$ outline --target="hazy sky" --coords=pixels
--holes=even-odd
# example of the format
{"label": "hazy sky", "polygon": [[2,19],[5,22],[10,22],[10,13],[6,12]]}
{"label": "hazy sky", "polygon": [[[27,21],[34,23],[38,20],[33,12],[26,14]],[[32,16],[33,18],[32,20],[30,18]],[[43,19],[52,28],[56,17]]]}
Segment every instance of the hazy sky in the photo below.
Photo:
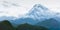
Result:
{"label": "hazy sky", "polygon": [[60,12],[60,0],[0,0],[0,16],[15,16],[16,17],[21,16],[28,12],[35,4],[40,4],[50,9],[51,11],[56,12]]}

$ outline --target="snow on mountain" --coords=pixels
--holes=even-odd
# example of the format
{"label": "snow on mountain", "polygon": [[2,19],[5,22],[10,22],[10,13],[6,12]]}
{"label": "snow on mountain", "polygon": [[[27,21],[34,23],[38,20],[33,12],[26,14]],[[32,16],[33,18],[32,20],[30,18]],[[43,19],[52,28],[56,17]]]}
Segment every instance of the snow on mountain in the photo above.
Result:
{"label": "snow on mountain", "polygon": [[39,4],[35,4],[31,10],[30,9],[29,13],[25,14],[28,16],[25,17],[29,17],[35,19],[40,20],[43,19],[41,20],[47,19],[53,17],[54,17],[55,13],[51,11],[47,8]]}

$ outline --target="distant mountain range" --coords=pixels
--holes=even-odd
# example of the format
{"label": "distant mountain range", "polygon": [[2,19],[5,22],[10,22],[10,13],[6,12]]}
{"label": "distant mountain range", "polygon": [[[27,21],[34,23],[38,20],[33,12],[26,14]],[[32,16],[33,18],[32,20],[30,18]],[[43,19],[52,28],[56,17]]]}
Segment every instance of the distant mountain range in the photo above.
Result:
{"label": "distant mountain range", "polygon": [[39,5],[41,4],[37,4],[35,5],[34,5],[32,9],[30,9],[32,10],[28,12],[25,16],[21,18],[17,18],[17,19],[10,21],[14,24],[19,24],[26,23],[33,24],[31,25],[38,23],[36,22],[42,21],[48,18],[50,18],[51,13],[49,16],[48,13],[49,15],[49,11],[48,10],[50,9],[43,7],[45,6]]}
{"label": "distant mountain range", "polygon": [[39,22],[35,25],[39,26],[43,26],[48,28],[52,30],[60,30],[60,21],[59,23],[56,19],[52,18],[50,19],[46,19],[45,21]]}
{"label": "distant mountain range", "polygon": [[60,30],[60,22],[58,21],[59,19],[59,17],[55,16],[58,14],[53,14],[53,12],[49,12],[51,11],[47,8],[39,4],[35,4],[37,5],[34,5],[32,9],[31,8],[31,12],[30,10],[26,15],[27,16],[25,16],[21,18],[20,18],[10,21],[12,24],[16,26],[17,25],[27,23],[32,25],[43,26],[49,28],[51,30]]}
{"label": "distant mountain range", "polygon": [[16,26],[21,24],[28,23],[29,24],[34,25],[40,21],[36,20],[35,20],[31,18],[18,18],[20,19],[11,20],[10,22],[14,25]]}

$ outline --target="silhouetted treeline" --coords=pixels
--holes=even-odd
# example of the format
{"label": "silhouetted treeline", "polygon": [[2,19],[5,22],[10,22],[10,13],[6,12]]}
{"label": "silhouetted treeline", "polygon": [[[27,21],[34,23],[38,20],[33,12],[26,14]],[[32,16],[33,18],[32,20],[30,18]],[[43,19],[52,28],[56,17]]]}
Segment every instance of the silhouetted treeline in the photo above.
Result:
{"label": "silhouetted treeline", "polygon": [[25,23],[26,24],[22,24],[17,27],[17,30],[49,30],[47,28],[40,26],[35,26]]}
{"label": "silhouetted treeline", "polygon": [[0,23],[0,30],[14,30],[14,28],[9,21],[5,20],[1,22]]}
{"label": "silhouetted treeline", "polygon": [[36,26],[25,23],[26,24],[21,24],[16,27],[13,27],[11,23],[9,21],[5,20],[1,22],[0,23],[0,30],[48,30],[48,28],[40,26]]}

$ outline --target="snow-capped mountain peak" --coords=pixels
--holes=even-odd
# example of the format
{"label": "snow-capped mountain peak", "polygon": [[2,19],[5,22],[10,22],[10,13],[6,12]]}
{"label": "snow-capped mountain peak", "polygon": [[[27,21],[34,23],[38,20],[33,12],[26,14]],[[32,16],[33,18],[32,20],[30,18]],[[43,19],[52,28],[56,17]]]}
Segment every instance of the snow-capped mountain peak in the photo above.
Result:
{"label": "snow-capped mountain peak", "polygon": [[49,9],[42,5],[38,4],[34,5],[33,7],[27,14],[28,17],[39,20],[43,19],[44,21],[44,19],[52,17],[54,14],[52,14],[52,13]]}
{"label": "snow-capped mountain peak", "polygon": [[34,7],[35,8],[40,9],[47,10],[49,9],[45,7],[40,4],[35,4]]}

